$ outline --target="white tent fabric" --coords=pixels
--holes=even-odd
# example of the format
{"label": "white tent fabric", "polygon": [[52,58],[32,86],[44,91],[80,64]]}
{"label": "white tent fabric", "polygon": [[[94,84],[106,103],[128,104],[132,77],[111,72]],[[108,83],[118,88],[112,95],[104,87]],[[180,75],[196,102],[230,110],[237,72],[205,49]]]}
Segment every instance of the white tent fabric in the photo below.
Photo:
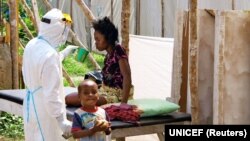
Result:
{"label": "white tent fabric", "polygon": [[[160,0],[153,0],[155,1],[149,0],[143,0],[143,3],[141,0],[140,15],[140,35],[148,36],[161,37],[161,30],[162,32],[161,23],[161,4]],[[148,10],[143,10],[146,9]]]}
{"label": "white tent fabric", "polygon": [[[162,35],[162,27],[164,27],[164,37],[174,38],[174,28],[175,24],[176,10],[183,9],[187,10],[189,2],[188,0],[163,0],[164,6],[164,12],[163,10],[164,18],[162,22],[162,12],[161,0],[144,0],[140,2],[140,31],[139,35],[161,37]],[[57,7],[61,8],[61,3],[65,2],[63,9],[63,11],[68,12],[72,11],[72,16],[74,21],[73,26],[75,32],[82,42],[86,45],[90,46],[94,42],[90,40],[91,36],[85,28],[89,28],[88,22],[85,18],[84,14],[75,1],[63,0],[49,0],[53,6],[53,7]],[[250,10],[250,0],[235,0],[233,4],[231,0],[198,0],[198,9],[211,9],[220,10],[224,9],[231,10],[234,4],[234,9],[241,10]],[[84,0],[87,5],[89,6],[93,13],[97,18],[105,16],[111,16],[111,0]],[[113,0],[113,20],[114,24],[118,27],[120,34],[121,26],[121,18],[122,0]],[[130,19],[130,34],[135,34],[136,30],[136,22],[136,0],[131,0],[130,5],[130,10],[131,14]],[[72,9],[70,9],[71,5],[72,1]],[[162,23],[165,24],[162,26]],[[85,42],[89,42],[88,44]],[[37,1],[43,1],[39,0]]]}
{"label": "white tent fabric", "polygon": [[132,82],[134,86],[134,98],[156,98],[165,99],[171,96],[171,91],[172,71],[173,49],[173,45],[174,41],[173,38],[168,38],[150,37],[142,36],[130,35],[130,39],[129,44],[130,48],[129,55],[129,60],[131,68],[132,76]]}

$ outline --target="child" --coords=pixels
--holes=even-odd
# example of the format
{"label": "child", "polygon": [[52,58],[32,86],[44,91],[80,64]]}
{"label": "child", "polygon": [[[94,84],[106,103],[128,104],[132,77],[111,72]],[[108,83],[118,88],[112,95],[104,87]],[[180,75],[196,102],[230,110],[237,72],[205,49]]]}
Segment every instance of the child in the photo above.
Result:
{"label": "child", "polygon": [[87,79],[80,83],[78,87],[78,95],[80,99],[82,107],[81,107],[75,111],[74,115],[73,120],[72,130],[71,131],[74,138],[80,138],[80,141],[105,141],[106,139],[106,135],[108,135],[111,133],[111,129],[108,116],[107,115],[104,109],[100,108],[101,107],[96,106],[96,103],[99,98],[98,93],[98,88],[97,84],[93,81],[89,79]]}

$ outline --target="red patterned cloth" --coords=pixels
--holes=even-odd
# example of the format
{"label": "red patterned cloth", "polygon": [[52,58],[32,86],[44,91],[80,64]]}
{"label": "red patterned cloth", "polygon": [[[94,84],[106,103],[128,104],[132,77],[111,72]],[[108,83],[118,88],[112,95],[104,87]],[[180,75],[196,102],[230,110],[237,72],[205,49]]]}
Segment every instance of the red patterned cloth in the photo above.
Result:
{"label": "red patterned cloth", "polygon": [[111,105],[108,107],[104,108],[108,115],[110,119],[110,120],[114,120],[116,119],[120,120],[124,122],[137,123],[138,125],[138,120],[139,122],[141,112],[136,106],[132,105],[125,104],[121,104],[119,105]]}

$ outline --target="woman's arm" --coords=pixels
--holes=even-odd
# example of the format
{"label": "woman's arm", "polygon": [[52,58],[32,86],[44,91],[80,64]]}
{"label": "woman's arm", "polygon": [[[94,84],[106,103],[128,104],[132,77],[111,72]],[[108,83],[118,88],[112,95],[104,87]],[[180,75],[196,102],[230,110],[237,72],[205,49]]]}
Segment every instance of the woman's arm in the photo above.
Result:
{"label": "woman's arm", "polygon": [[121,73],[123,77],[123,82],[122,97],[121,103],[127,103],[129,97],[130,89],[132,84],[131,84],[132,82],[131,77],[131,73],[130,66],[127,59],[126,59],[123,58],[119,60],[119,65],[121,72]]}

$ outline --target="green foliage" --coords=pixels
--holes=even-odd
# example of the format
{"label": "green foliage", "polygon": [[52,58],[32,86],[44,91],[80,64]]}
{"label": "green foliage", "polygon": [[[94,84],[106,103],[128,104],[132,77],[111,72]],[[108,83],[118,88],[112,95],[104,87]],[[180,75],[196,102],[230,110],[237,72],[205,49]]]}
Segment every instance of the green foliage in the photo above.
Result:
{"label": "green foliage", "polygon": [[[25,23],[28,28],[34,37],[37,36],[37,32],[36,31],[33,23],[29,16],[27,14],[22,7],[19,7],[19,11],[21,18]],[[19,37],[20,41],[24,44],[27,44],[30,39],[25,31],[21,25],[19,23],[18,31],[19,29]]]}
{"label": "green foliage", "polygon": [[[83,62],[78,62],[75,58],[75,57],[77,53],[76,51],[75,53],[69,56],[63,61],[63,65],[65,69],[69,74],[71,76],[84,76],[87,72],[95,70],[94,69],[94,67],[87,56],[86,60]],[[102,68],[103,66],[104,56],[100,54],[94,53],[93,52],[91,53],[97,62]]]}
{"label": "green foliage", "polygon": [[22,118],[15,115],[12,115],[5,112],[1,112],[0,117],[0,135],[3,136],[16,139],[22,139],[24,137],[23,126],[23,122]]}
{"label": "green foliage", "polygon": [[[63,61],[63,65],[68,74],[72,77],[75,84],[78,85],[82,79],[78,79],[76,78],[81,77],[83,78],[86,73],[94,70],[94,67],[87,56],[86,60],[83,62],[79,62],[75,59],[76,53],[75,51],[75,53],[69,56]],[[90,54],[92,54],[94,58],[100,66],[101,68],[103,67],[104,55],[99,54],[91,52],[93,53]],[[67,83],[65,79],[64,81],[64,85],[67,86],[69,86],[68,81]]]}

